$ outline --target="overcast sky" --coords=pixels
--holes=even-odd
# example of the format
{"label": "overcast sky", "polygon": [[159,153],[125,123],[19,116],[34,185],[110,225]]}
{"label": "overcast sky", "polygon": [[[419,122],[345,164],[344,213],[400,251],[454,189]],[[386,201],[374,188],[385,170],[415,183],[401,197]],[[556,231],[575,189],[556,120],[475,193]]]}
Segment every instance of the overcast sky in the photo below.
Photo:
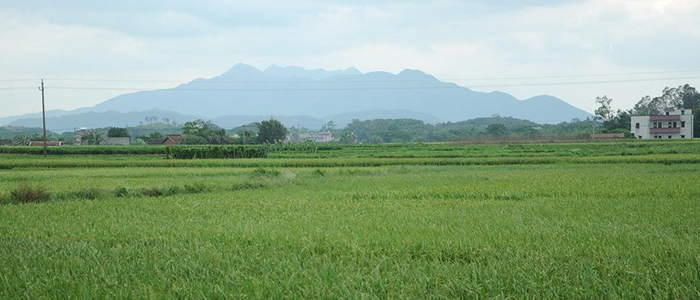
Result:
{"label": "overcast sky", "polygon": [[[109,1],[79,0],[23,0],[0,2],[0,80],[32,78],[134,79],[145,80],[185,80],[218,76],[239,61],[263,69],[272,64],[331,69],[357,68],[364,72],[382,70],[396,73],[407,68],[422,70],[439,78],[467,86],[501,85],[497,87],[473,88],[480,91],[501,90],[522,99],[541,94],[551,94],[587,111],[594,110],[594,97],[605,94],[614,98],[614,107],[627,108],[645,95],[658,95],[664,87],[688,83],[700,87],[700,70],[700,60],[700,0],[573,0],[375,1],[328,1],[134,0]],[[58,82],[47,79],[47,109],[72,109],[96,104],[124,92],[99,90],[51,90],[51,86],[141,87],[145,89],[168,87],[173,83]],[[2,90],[8,87],[36,86],[36,81],[0,81],[0,117],[41,110],[39,90]],[[609,76],[482,80],[487,78],[633,73],[668,72],[664,73]],[[684,79],[568,85],[553,85],[549,83],[680,78]],[[515,86],[511,85],[541,83],[546,85]]]}

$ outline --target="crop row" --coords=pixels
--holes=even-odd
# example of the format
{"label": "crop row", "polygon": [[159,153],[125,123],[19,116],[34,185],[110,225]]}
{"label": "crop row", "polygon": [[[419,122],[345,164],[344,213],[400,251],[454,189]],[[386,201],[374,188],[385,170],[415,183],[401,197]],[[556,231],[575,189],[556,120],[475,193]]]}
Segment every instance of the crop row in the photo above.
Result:
{"label": "crop row", "polygon": [[256,159],[234,160],[220,159],[198,160],[134,159],[112,160],[89,158],[54,158],[45,160],[40,158],[21,158],[0,160],[0,169],[27,168],[99,168],[122,167],[238,167],[246,168],[269,167],[367,167],[401,165],[518,165],[545,164],[559,164],[563,163],[576,164],[614,164],[619,163],[628,164],[632,163],[653,164],[695,164],[700,163],[700,155],[694,154],[670,154],[668,155],[607,156],[583,157],[531,157],[513,158],[509,157],[497,158],[392,158],[388,159],[378,158],[352,158],[318,159],[309,158],[301,159]]}

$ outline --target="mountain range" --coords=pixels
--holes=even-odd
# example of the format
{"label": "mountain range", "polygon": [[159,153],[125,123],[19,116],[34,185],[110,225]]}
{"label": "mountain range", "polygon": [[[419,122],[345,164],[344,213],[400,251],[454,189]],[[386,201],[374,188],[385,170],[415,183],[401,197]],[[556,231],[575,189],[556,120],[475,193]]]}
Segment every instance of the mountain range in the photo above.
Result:
{"label": "mountain range", "polygon": [[[287,67],[271,66],[262,71],[246,64],[237,64],[222,75],[208,79],[196,79],[173,88],[123,94],[91,107],[82,108],[71,111],[50,111],[46,126],[55,129],[134,125],[144,120],[145,116],[154,116],[180,122],[184,122],[196,118],[208,119],[224,127],[234,127],[275,116],[288,126],[299,125],[315,129],[331,119],[341,126],[353,119],[402,118],[415,118],[430,123],[464,120],[493,115],[510,116],[539,123],[555,123],[586,118],[592,115],[555,97],[546,95],[520,100],[506,93],[498,92],[482,93],[447,82],[443,82],[421,71],[408,69],[396,74],[385,72],[373,72],[363,73],[354,68],[332,71],[319,69],[309,70],[299,67]],[[39,114],[0,118],[0,125],[39,126]]]}

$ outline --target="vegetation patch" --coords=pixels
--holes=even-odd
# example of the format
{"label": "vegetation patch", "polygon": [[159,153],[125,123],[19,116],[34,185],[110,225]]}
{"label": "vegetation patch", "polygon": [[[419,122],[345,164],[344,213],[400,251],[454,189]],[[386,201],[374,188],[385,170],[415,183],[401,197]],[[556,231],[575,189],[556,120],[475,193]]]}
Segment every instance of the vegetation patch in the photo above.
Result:
{"label": "vegetation patch", "polygon": [[272,169],[258,168],[252,172],[252,177],[273,178],[279,177],[281,174],[281,172],[277,170]]}
{"label": "vegetation patch", "polygon": [[83,189],[68,193],[65,197],[73,199],[82,199],[93,200],[104,197],[108,194],[105,190],[93,187]]}
{"label": "vegetation patch", "polygon": [[169,159],[223,159],[246,158],[263,158],[267,156],[268,149],[264,146],[212,146],[208,147],[166,147],[166,157]]}
{"label": "vegetation patch", "polygon": [[10,201],[17,204],[43,202],[47,201],[51,199],[51,195],[44,186],[39,185],[33,186],[23,183],[18,186],[10,192]]}

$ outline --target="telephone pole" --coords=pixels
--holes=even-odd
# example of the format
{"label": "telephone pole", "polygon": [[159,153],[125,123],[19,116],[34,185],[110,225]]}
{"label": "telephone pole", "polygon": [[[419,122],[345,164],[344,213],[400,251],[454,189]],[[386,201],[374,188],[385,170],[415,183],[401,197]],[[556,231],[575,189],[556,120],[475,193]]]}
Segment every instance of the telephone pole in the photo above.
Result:
{"label": "telephone pole", "polygon": [[43,147],[43,156],[46,157],[47,155],[47,146],[48,142],[47,140],[46,125],[45,110],[44,89],[44,83],[42,78],[41,83],[41,87],[39,88],[41,92],[42,98],[42,110],[43,130],[43,139],[44,143]]}

